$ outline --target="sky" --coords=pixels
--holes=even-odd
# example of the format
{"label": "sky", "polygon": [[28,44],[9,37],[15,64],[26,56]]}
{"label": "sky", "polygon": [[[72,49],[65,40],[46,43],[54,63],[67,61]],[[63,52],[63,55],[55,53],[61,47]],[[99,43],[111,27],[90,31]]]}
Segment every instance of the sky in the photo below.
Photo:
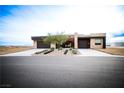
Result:
{"label": "sky", "polygon": [[54,5],[32,5],[34,6],[28,5],[0,5],[0,45],[32,45],[31,35],[32,36],[43,36],[49,34],[47,33],[65,32],[65,34],[74,34],[76,31],[78,34],[82,34],[101,33],[106,33],[107,37],[107,43],[118,42],[124,42],[124,6],[98,6],[78,6],[70,5],[66,6]]}

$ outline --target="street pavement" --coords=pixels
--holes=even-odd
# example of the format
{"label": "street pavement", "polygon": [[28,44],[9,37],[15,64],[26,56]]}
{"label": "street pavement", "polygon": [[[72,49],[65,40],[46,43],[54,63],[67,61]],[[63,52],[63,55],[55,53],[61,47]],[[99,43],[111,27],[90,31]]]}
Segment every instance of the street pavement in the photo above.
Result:
{"label": "street pavement", "polygon": [[124,88],[124,57],[93,57],[69,56],[1,56],[0,59],[1,77],[1,82],[0,87],[11,88],[59,88],[119,88]]}

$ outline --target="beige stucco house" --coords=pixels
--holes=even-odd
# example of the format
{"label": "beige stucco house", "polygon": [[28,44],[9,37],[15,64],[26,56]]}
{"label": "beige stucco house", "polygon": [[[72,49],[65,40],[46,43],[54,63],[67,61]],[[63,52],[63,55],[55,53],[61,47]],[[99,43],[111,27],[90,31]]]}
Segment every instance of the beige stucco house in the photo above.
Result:
{"label": "beige stucco house", "polygon": [[[85,35],[76,33],[73,35],[69,35],[69,37],[70,37],[68,41],[63,44],[62,47],[67,48],[71,46],[71,47],[78,48],[106,48],[106,34],[104,33],[94,33],[89,35]],[[48,36],[34,36],[30,38],[33,40],[33,47],[36,48],[45,48],[56,47],[56,45],[52,44],[45,44],[43,41],[44,38]]]}

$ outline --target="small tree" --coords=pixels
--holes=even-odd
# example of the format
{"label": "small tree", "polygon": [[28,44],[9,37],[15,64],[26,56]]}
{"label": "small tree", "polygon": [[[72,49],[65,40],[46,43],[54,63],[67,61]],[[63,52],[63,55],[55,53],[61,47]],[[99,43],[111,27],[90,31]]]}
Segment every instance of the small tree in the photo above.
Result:
{"label": "small tree", "polygon": [[48,32],[48,36],[47,37],[43,39],[43,42],[47,44],[53,43],[56,44],[55,36],[54,36],[49,33]]}
{"label": "small tree", "polygon": [[52,43],[58,46],[56,47],[59,48],[60,48],[62,44],[68,40],[68,35],[66,35],[62,32],[60,33],[58,33],[54,35],[51,35],[49,32],[48,35],[43,41],[48,44]]}
{"label": "small tree", "polygon": [[68,39],[69,38],[67,34],[66,36],[62,31],[61,33],[57,33],[56,37],[57,47],[60,48],[62,44],[66,42]]}

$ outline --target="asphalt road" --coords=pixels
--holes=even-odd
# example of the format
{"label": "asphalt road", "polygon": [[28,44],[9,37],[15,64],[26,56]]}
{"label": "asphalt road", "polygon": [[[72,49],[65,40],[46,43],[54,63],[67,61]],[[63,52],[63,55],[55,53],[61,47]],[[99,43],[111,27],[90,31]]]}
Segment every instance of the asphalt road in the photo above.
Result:
{"label": "asphalt road", "polygon": [[23,56],[14,57],[8,56],[10,57],[2,57],[1,55],[0,59],[0,63],[1,75],[0,80],[1,78],[0,87],[25,88],[119,88],[117,87],[122,88],[124,87],[124,57],[86,57],[72,56],[74,57],[68,56],[57,56],[59,57],[51,56],[52,57],[44,56],[35,56],[21,57]]}

